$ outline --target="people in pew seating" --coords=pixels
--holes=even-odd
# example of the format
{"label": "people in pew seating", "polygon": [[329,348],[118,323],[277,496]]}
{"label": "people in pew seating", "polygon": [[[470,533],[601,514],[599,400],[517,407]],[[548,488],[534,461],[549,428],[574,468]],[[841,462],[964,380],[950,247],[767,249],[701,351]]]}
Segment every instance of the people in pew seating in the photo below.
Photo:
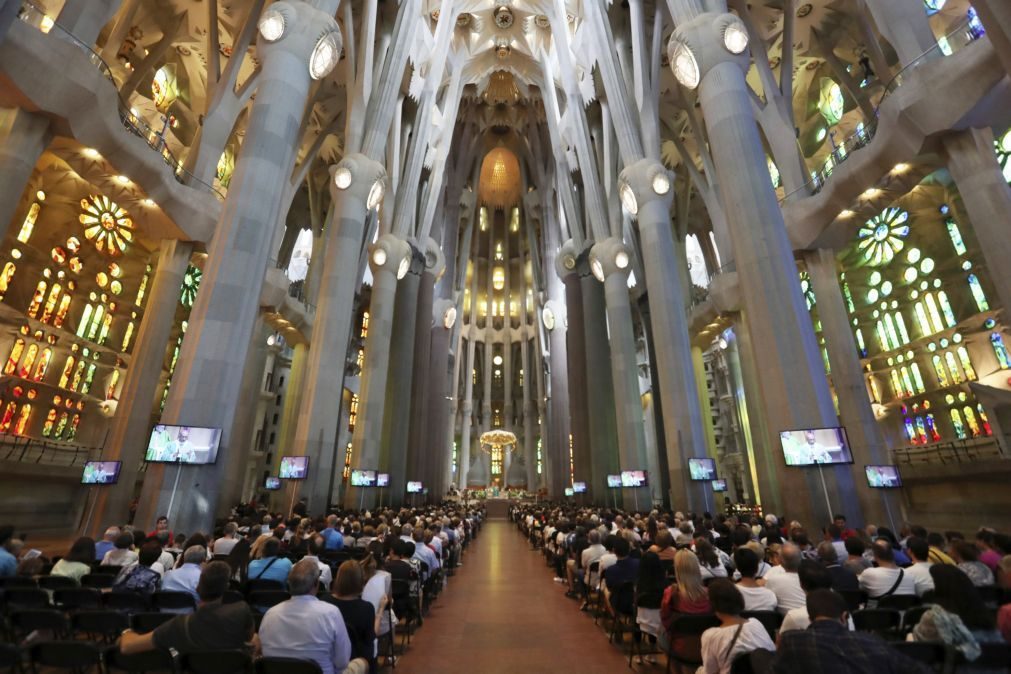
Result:
{"label": "people in pew seating", "polygon": [[774,651],[776,647],[763,624],[755,618],[744,618],[740,615],[744,610],[744,598],[737,587],[728,579],[719,578],[713,580],[708,587],[709,603],[720,622],[720,626],[707,629],[701,636],[701,652],[703,664],[699,671],[704,674],[730,674],[734,661],[738,658],[759,649]]}
{"label": "people in pew seating", "polygon": [[253,616],[246,602],[223,603],[222,598],[228,589],[232,573],[231,569],[225,562],[217,561],[208,564],[202,569],[197,587],[199,601],[198,608],[194,613],[179,615],[146,634],[139,634],[127,629],[120,638],[119,645],[121,652],[128,655],[155,649],[171,649],[181,654],[199,651],[227,649],[242,649],[253,650],[254,627]]}
{"label": "people in pew seating", "polygon": [[913,576],[907,574],[904,569],[898,568],[892,546],[886,539],[878,539],[871,548],[876,566],[866,569],[859,577],[860,589],[867,593],[869,600],[868,606],[873,608],[878,600],[884,597],[891,596],[916,595],[916,588]]}
{"label": "people in pew seating", "polygon": [[104,558],[105,554],[115,548],[115,542],[122,532],[118,526],[110,526],[105,531],[102,540],[97,542],[95,546],[95,561],[101,562]]}
{"label": "people in pew seating", "polygon": [[381,595],[378,612],[369,601],[362,598],[365,582],[362,566],[353,560],[349,560],[342,563],[338,570],[331,595],[325,598],[337,606],[343,617],[351,644],[351,659],[364,658],[368,663],[370,672],[374,674],[377,669],[377,654],[376,635],[381,630],[382,617],[389,599],[386,595]]}
{"label": "people in pew seating", "polygon": [[756,576],[759,566],[759,558],[751,548],[745,546],[737,549],[734,554],[734,560],[736,568],[740,575],[740,580],[736,587],[743,597],[746,611],[775,611],[778,607],[778,600],[775,593],[766,587],[759,585]]}
{"label": "people in pew seating", "polygon": [[859,591],[859,584],[857,575],[840,564],[837,555],[837,548],[832,541],[823,541],[817,546],[818,558],[832,576],[832,589],[840,592],[851,591]]}
{"label": "people in pew seating", "polygon": [[[133,534],[124,532],[116,539],[114,548],[107,553],[102,560],[102,565],[109,566],[118,566],[123,567],[131,565],[137,562],[138,554],[133,548],[135,543]],[[162,550],[159,545],[159,557]]]}
{"label": "people in pew seating", "polygon": [[113,583],[112,587],[113,591],[130,591],[149,595],[159,590],[161,585],[161,574],[151,567],[157,562],[161,552],[161,548],[157,542],[151,541],[142,545],[136,563],[123,567]]}
{"label": "people in pew seating", "polygon": [[91,573],[91,566],[96,556],[94,540],[88,537],[77,538],[71,547],[66,556],[57,561],[50,572],[51,575],[72,578],[79,586],[82,576]]}
{"label": "people in pew seating", "polygon": [[264,541],[260,551],[261,556],[249,562],[248,581],[263,580],[274,580],[279,582],[284,586],[287,582],[288,575],[292,567],[291,560],[279,556],[281,544],[280,540],[272,536],[268,536]]}
{"label": "people in pew seating", "polygon": [[967,541],[960,540],[950,545],[950,552],[959,569],[968,576],[976,587],[989,586],[994,584],[994,574],[988,566],[979,560],[979,551],[975,545]]}
{"label": "people in pew seating", "polygon": [[194,545],[187,548],[181,557],[181,567],[170,570],[163,575],[161,590],[166,591],[175,591],[188,593],[193,596],[195,600],[199,601],[198,587],[203,565],[206,560],[206,550],[202,546]]}

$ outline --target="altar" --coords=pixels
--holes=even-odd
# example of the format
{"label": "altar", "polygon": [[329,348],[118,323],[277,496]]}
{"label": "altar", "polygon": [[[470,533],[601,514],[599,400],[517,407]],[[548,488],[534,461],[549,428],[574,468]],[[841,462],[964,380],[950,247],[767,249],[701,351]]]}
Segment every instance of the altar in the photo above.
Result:
{"label": "altar", "polygon": [[504,520],[509,518],[509,509],[513,503],[512,499],[501,497],[490,497],[485,499],[486,519],[490,519]]}

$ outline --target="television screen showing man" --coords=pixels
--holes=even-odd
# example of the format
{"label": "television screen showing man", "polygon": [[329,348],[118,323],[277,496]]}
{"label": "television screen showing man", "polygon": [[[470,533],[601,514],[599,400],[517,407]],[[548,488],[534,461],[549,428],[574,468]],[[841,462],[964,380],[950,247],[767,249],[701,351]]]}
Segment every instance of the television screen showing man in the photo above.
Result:
{"label": "television screen showing man", "polygon": [[824,464],[834,464],[851,463],[852,459],[846,439],[845,432],[842,428],[825,428],[821,429],[813,429],[786,431],[780,433],[785,463],[790,466],[804,466]]}
{"label": "television screen showing man", "polygon": [[634,470],[630,471],[623,471],[621,474],[622,487],[633,488],[645,487],[648,486],[648,479],[647,472],[642,470]]}
{"label": "television screen showing man", "polygon": [[707,458],[691,458],[688,460],[691,480],[698,481],[710,481],[716,479],[716,469],[714,460]]}
{"label": "television screen showing man", "polygon": [[618,488],[622,487],[621,474],[615,475],[607,475],[607,484],[608,488]]}
{"label": "television screen showing man", "polygon": [[220,440],[221,430],[217,428],[207,428],[158,424],[153,428],[145,458],[146,461],[197,464],[209,464],[215,461]]}
{"label": "television screen showing man", "polygon": [[86,463],[84,469],[82,477],[82,484],[99,485],[107,485],[116,484],[121,464],[117,461],[95,461]]}
{"label": "television screen showing man", "polygon": [[299,480],[306,479],[308,468],[308,457],[304,456],[283,456],[280,464],[279,475],[279,479],[286,479]]}
{"label": "television screen showing man", "polygon": [[902,482],[896,466],[890,465],[867,465],[865,470],[868,486],[872,488],[898,488],[902,486]]}

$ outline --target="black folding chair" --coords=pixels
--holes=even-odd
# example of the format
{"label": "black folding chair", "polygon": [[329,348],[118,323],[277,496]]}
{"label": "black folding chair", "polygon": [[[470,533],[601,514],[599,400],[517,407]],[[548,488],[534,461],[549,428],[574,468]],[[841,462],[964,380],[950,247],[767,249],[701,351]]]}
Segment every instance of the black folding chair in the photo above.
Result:
{"label": "black folding chair", "polygon": [[877,608],[882,609],[893,609],[901,611],[909,610],[920,603],[920,599],[915,595],[891,595],[877,599]]}
{"label": "black folding chair", "polygon": [[79,587],[78,583],[72,578],[64,576],[57,576],[47,575],[38,577],[38,586],[43,589],[49,590],[74,589]]}
{"label": "black folding chair", "polygon": [[166,673],[173,674],[176,670],[176,662],[171,652],[167,650],[157,649],[135,654],[126,655],[121,653],[118,646],[112,646],[105,654],[107,672],[127,672],[131,674],[147,674]]}
{"label": "black folding chair", "polygon": [[249,653],[243,650],[214,650],[210,651],[193,652],[182,656],[181,670],[190,674],[246,674],[252,671],[252,659]]}
{"label": "black folding chair", "polygon": [[152,594],[152,605],[157,611],[180,613],[186,613],[195,611],[197,606],[195,598],[189,592],[167,591],[159,591]]}
{"label": "black folding chair", "polygon": [[106,565],[100,564],[93,568],[96,573],[117,576],[122,571],[123,567],[119,565]]}
{"label": "black folding chair", "polygon": [[918,606],[910,609],[903,614],[902,623],[902,633],[910,633],[920,621],[922,617],[930,608],[930,606]]}
{"label": "black folding chair", "polygon": [[271,579],[252,579],[246,582],[245,591],[247,595],[256,591],[265,591],[269,590],[284,591],[285,587],[284,584],[279,581]]}
{"label": "black folding chair", "polygon": [[757,649],[749,653],[738,656],[732,664],[731,670],[731,674],[771,674],[773,664],[775,657],[774,653],[765,649]]}
{"label": "black folding chair", "polygon": [[845,601],[847,606],[847,610],[851,613],[861,609],[866,602],[868,598],[865,592],[858,590],[838,590],[837,592]]}
{"label": "black folding chair", "polygon": [[900,641],[889,644],[894,648],[907,657],[918,661],[936,668],[936,667],[945,663],[946,649],[945,644],[941,642]]}
{"label": "black folding chair", "polygon": [[876,633],[884,637],[888,637],[896,635],[901,624],[901,613],[894,609],[864,609],[851,614],[857,631],[867,631]]}
{"label": "black folding chair", "polygon": [[66,640],[64,641],[44,641],[33,644],[29,650],[33,671],[38,671],[38,667],[54,668],[79,673],[91,671],[101,672],[103,659],[103,651],[96,643],[87,641]]}
{"label": "black folding chair", "polygon": [[38,583],[34,578],[23,576],[8,576],[4,577],[0,577],[0,589],[21,588],[38,588]]}
{"label": "black folding chair", "polygon": [[111,588],[117,576],[103,573],[93,573],[84,575],[81,579],[81,583],[82,587],[88,587],[98,589],[106,589]]}
{"label": "black folding chair", "polygon": [[111,609],[99,609],[97,610],[82,610],[73,614],[72,623],[75,632],[85,634],[94,639],[100,639],[106,643],[113,643],[130,624],[127,614]]}
{"label": "black folding chair", "polygon": [[5,608],[8,614],[13,613],[14,611],[30,609],[42,609],[50,607],[50,601],[49,594],[44,590],[34,587],[10,587],[3,590],[3,597]]}
{"label": "black folding chair", "polygon": [[14,611],[11,617],[11,622],[16,632],[23,638],[35,631],[49,632],[54,639],[66,638],[70,631],[70,625],[62,611],[54,609],[26,609]]}
{"label": "black folding chair", "polygon": [[262,614],[272,607],[290,598],[289,593],[283,590],[256,590],[249,593],[247,597],[247,601],[253,610]]}
{"label": "black folding chair", "polygon": [[668,635],[670,639],[671,647],[667,654],[667,672],[670,672],[672,664],[677,666],[678,671],[687,666],[691,672],[702,665],[701,644],[701,635],[707,629],[721,625],[719,620],[714,614],[680,614],[673,618]]}
{"label": "black folding chair", "polygon": [[65,610],[72,611],[87,608],[98,608],[102,606],[102,595],[100,591],[94,588],[82,587],[74,587],[76,588],[58,589],[54,591],[53,598],[55,604]]}
{"label": "black folding chair", "polygon": [[322,670],[316,661],[291,658],[277,657],[261,657],[255,661],[255,674],[322,674]]}
{"label": "black folding chair", "polygon": [[4,670],[10,674],[19,674],[22,670],[22,654],[20,649],[16,644],[10,643],[0,642],[0,669]]}
{"label": "black folding chair", "polygon": [[995,609],[1002,605],[1004,597],[1004,590],[1000,587],[995,585],[977,587],[976,590],[983,602],[990,608]]}
{"label": "black folding chair", "polygon": [[133,631],[142,634],[147,633],[152,631],[162,624],[175,618],[175,615],[169,613],[147,612],[135,613],[130,616],[130,624]]}
{"label": "black folding chair", "polygon": [[147,611],[151,609],[150,597],[141,593],[128,591],[114,591],[103,594],[103,606],[110,609],[117,610],[129,613]]}
{"label": "black folding chair", "polygon": [[785,616],[777,611],[746,611],[741,614],[743,618],[754,618],[760,622],[767,631],[771,639],[775,641],[778,632]]}

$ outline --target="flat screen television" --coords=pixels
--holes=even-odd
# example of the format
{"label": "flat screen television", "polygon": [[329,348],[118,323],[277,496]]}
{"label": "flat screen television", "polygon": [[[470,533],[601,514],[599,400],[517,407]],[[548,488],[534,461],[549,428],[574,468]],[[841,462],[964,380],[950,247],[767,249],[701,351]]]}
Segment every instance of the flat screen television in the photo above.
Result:
{"label": "flat screen television", "polygon": [[726,492],[728,488],[726,479],[721,478],[719,479],[715,479],[711,481],[713,492]]}
{"label": "flat screen television", "polygon": [[81,481],[82,484],[93,485],[112,485],[117,483],[121,466],[121,461],[89,461],[85,463]]}
{"label": "flat screen television", "polygon": [[902,481],[897,466],[893,465],[865,465],[865,472],[868,486],[872,488],[897,488],[902,487]]}
{"label": "flat screen television", "polygon": [[283,456],[280,463],[279,476],[280,479],[303,480],[307,478],[309,460],[309,456]]}
{"label": "flat screen television", "polygon": [[621,486],[635,488],[648,486],[648,476],[647,471],[641,470],[631,470],[629,471],[622,471],[621,476]]}
{"label": "flat screen television", "polygon": [[265,478],[264,487],[267,490],[277,490],[281,489],[281,482],[279,477],[269,476]]}
{"label": "flat screen television", "polygon": [[215,462],[220,442],[221,429],[190,426],[181,426],[160,424],[153,427],[144,459],[149,462],[157,462],[195,464],[211,464]]}
{"label": "flat screen television", "polygon": [[622,477],[619,473],[615,475],[607,475],[607,488],[618,488],[622,487]]}
{"label": "flat screen television", "polygon": [[572,487],[574,494],[586,493],[587,489],[587,486],[585,482],[573,482]]}
{"label": "flat screen television", "polygon": [[572,487],[566,487],[564,491],[564,496],[569,497],[573,496],[574,492]]}
{"label": "flat screen television", "polygon": [[689,458],[688,463],[690,475],[690,479],[694,481],[710,481],[716,479],[716,464],[714,459],[710,458]]}
{"label": "flat screen television", "polygon": [[351,475],[351,487],[372,487],[376,486],[377,474],[375,470],[352,470]]}
{"label": "flat screen television", "polygon": [[389,487],[390,474],[388,473],[377,473],[376,487]]}
{"label": "flat screen television", "polygon": [[853,462],[845,430],[841,427],[830,427],[828,428],[789,430],[780,432],[781,446],[787,466],[800,466],[848,464]]}
{"label": "flat screen television", "polygon": [[419,481],[407,481],[407,493],[422,493],[423,489],[423,483]]}

